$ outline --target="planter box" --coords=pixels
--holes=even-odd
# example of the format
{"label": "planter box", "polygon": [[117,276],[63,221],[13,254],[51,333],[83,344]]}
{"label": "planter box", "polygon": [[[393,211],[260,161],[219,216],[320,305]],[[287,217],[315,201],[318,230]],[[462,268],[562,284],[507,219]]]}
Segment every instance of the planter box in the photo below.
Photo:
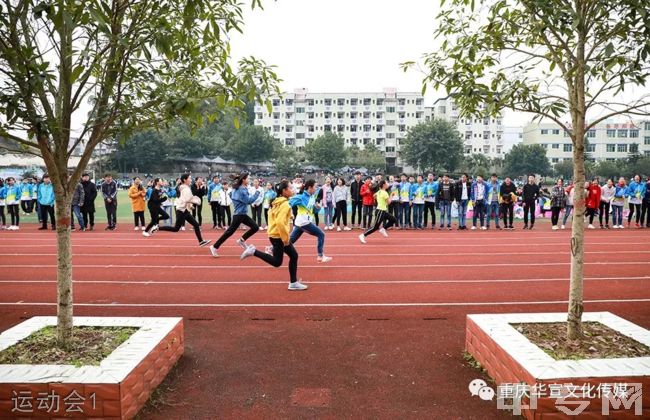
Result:
{"label": "planter box", "polygon": [[[159,385],[184,352],[183,318],[80,317],[74,317],[74,326],[98,326],[139,327],[136,332],[101,362],[99,366],[43,365],[0,365],[0,418],[20,418],[96,417],[116,419],[132,419],[146,402],[154,389]],[[46,326],[56,325],[56,317],[34,317],[0,334],[0,351],[5,349]]]}
{"label": "planter box", "polygon": [[[484,314],[467,316],[466,333],[466,349],[487,371],[490,377],[494,378],[497,388],[495,393],[499,408],[512,410],[514,415],[521,414],[528,419],[599,418],[650,418],[650,357],[631,358],[569,360],[555,360],[514,328],[510,323],[566,322],[567,313],[522,313],[518,314]],[[608,312],[583,313],[583,322],[599,322],[643,344],[650,346],[650,331]]]}

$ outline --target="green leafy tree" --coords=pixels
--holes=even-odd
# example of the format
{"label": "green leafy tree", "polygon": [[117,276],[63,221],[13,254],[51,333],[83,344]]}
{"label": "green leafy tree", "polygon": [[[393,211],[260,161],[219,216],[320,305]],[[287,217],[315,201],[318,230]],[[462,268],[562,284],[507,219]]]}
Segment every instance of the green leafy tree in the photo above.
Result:
{"label": "green leafy tree", "polygon": [[639,173],[642,177],[646,177],[650,176],[650,157],[645,156],[637,159],[633,162],[628,162],[626,166],[626,172],[629,177]]}
{"label": "green leafy tree", "polygon": [[463,156],[463,145],[460,134],[457,130],[454,124],[448,122],[440,119],[434,119],[428,122],[421,123],[413,127],[409,130],[405,139],[401,146],[401,154],[403,159],[407,164],[424,171],[444,169],[448,171],[452,171],[456,169],[460,163]]}
{"label": "green leafy tree", "polygon": [[301,172],[302,157],[294,148],[288,147],[282,147],[277,153],[274,163],[278,174],[280,176],[291,178]]}
{"label": "green leafy tree", "polygon": [[546,151],[540,144],[530,145],[514,145],[509,153],[504,156],[504,175],[515,177],[531,174],[538,174],[544,176],[552,174],[550,163],[546,155]]}
{"label": "green leafy tree", "polygon": [[329,132],[319,136],[306,145],[304,149],[305,156],[308,162],[319,167],[330,170],[335,170],[340,168],[345,165],[346,159],[346,152],[343,138],[339,135]]}
{"label": "green leafy tree", "polygon": [[572,179],[573,173],[573,163],[569,160],[564,160],[557,163],[553,166],[553,172],[555,176],[563,179],[568,180]]}
{"label": "green leafy tree", "polygon": [[386,166],[386,162],[382,153],[375,144],[371,143],[365,145],[363,150],[355,145],[352,146],[347,149],[347,162],[350,166],[359,168],[360,167],[364,167],[372,171],[385,170]]}
{"label": "green leafy tree", "polygon": [[244,124],[237,131],[232,139],[226,143],[227,157],[239,162],[258,162],[273,159],[277,148],[281,147],[279,141],[270,135],[263,127]]}
{"label": "green leafy tree", "polygon": [[599,176],[604,179],[608,179],[611,178],[616,180],[625,173],[625,162],[621,160],[611,161],[606,161],[605,160],[597,162],[593,170],[594,175]]}
{"label": "green leafy tree", "polygon": [[[585,133],[607,119],[619,115],[648,115],[650,103],[647,96],[625,103],[616,99],[623,92],[645,84],[650,72],[650,16],[647,0],[622,0],[613,2],[608,0],[471,0],[441,0],[444,6],[438,16],[436,37],[442,41],[439,49],[425,56],[427,72],[424,82],[438,88],[444,87],[456,101],[464,116],[479,111],[486,115],[495,115],[504,108],[535,114],[536,119],[551,119],[568,133],[573,143],[574,180],[580,186],[585,180]],[[582,338],[585,191],[580,187],[576,192],[571,244],[571,269],[567,334],[570,339]],[[406,68],[414,63],[403,63]]]}
{"label": "green leafy tree", "polygon": [[[96,146],[104,140],[128,138],[132,133],[182,117],[195,125],[201,125],[206,117],[199,110],[210,101],[215,101],[207,121],[211,121],[227,109],[243,109],[246,103],[278,92],[276,75],[271,67],[254,58],[242,58],[234,71],[230,57],[230,37],[232,31],[242,31],[242,6],[235,0],[108,0],[104,1],[60,1],[52,2],[6,1],[0,5],[0,101],[0,135],[21,144],[21,151],[42,157],[55,188],[57,223],[57,289],[58,339],[66,347],[72,338],[73,305],[70,230],[70,204],[74,189]],[[79,162],[68,179],[68,160],[78,145],[83,149]],[[260,0],[253,0],[253,6],[259,6]]]}
{"label": "green leafy tree", "polygon": [[490,175],[489,172],[492,165],[492,160],[484,154],[475,153],[465,157],[461,166],[462,166],[463,171],[474,176],[479,175],[485,178]]}

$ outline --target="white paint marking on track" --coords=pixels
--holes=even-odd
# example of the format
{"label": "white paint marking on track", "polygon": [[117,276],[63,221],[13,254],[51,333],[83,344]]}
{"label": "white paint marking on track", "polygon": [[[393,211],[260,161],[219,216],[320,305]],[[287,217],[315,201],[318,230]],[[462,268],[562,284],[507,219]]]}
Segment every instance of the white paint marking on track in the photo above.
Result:
{"label": "white paint marking on track", "polygon": [[[443,252],[429,253],[372,253],[372,257],[381,256],[391,256],[408,257],[425,256],[432,257],[448,255],[461,256],[483,256],[488,257],[496,255],[507,255],[511,256],[532,255],[536,256],[545,255],[558,255],[558,252],[515,252],[493,252],[464,252],[460,254],[453,252],[447,253]],[[191,254],[142,253],[83,253],[73,254],[73,257],[167,257],[190,258],[205,258],[207,255]],[[631,253],[638,254],[650,254],[650,250],[628,250],[626,251],[585,251],[584,254],[625,254],[627,255]],[[4,253],[3,256],[13,256],[24,257],[41,256],[56,257],[57,253]],[[368,253],[351,253],[337,254],[327,253],[328,256],[335,257],[369,257]],[[240,258],[240,254],[234,255],[220,255],[220,258]],[[318,254],[309,254],[301,253],[300,257],[316,257]],[[238,245],[236,248],[242,249]]]}

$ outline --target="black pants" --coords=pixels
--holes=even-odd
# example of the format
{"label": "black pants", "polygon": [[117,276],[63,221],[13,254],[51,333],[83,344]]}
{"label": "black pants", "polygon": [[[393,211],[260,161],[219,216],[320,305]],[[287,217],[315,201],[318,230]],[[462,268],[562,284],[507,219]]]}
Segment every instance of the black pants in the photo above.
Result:
{"label": "black pants", "polygon": [[167,220],[170,216],[160,207],[149,207],[149,209],[151,220],[144,231],[149,232],[153,226],[158,224],[160,220]]}
{"label": "black pants", "polygon": [[223,217],[221,207],[219,203],[220,202],[212,201],[210,204],[212,216],[213,223],[213,227],[222,227],[223,223]]}
{"label": "black pants", "polygon": [[223,223],[224,226],[230,226],[232,222],[231,210],[231,206],[221,206],[222,215]]}
{"label": "black pants", "polygon": [[268,227],[269,223],[269,218],[268,216],[269,208],[264,208],[263,210],[265,222],[267,227]]}
{"label": "black pants", "polygon": [[645,219],[645,221],[646,227],[650,227],[650,200],[643,200],[642,204],[641,219],[641,223],[643,224]]}
{"label": "black pants", "polygon": [[535,222],[535,212],[536,208],[535,201],[530,201],[532,202],[526,202],[524,208],[524,222],[525,226],[528,226],[529,216],[530,214],[530,227],[534,226]]}
{"label": "black pants", "polygon": [[32,213],[34,205],[34,200],[21,200],[21,207],[24,213],[28,213],[28,214]]}
{"label": "black pants", "polygon": [[500,210],[503,218],[503,222],[505,227],[512,227],[513,225],[514,213],[513,211],[514,205],[513,203],[501,203],[501,210]]}
{"label": "black pants", "polygon": [[94,227],[94,209],[90,209],[82,206],[81,211],[82,215],[87,226],[91,228]]}
{"label": "black pants", "polygon": [[3,205],[1,206],[0,207],[0,225],[4,226],[5,224],[6,226],[5,208],[5,206]]}
{"label": "black pants", "polygon": [[201,199],[201,204],[193,206],[192,213],[193,218],[197,219],[200,227],[202,224],[202,208],[203,202]]}
{"label": "black pants", "polygon": [[20,220],[20,209],[18,204],[14,204],[10,205],[7,205],[8,211],[11,217],[11,225],[14,226],[19,226]]}
{"label": "black pants", "polygon": [[640,223],[641,215],[641,204],[637,204],[629,203],[629,204],[628,225],[631,221],[634,214],[635,215],[635,219],[637,224]]}
{"label": "black pants", "polygon": [[593,221],[595,217],[597,210],[596,208],[587,208],[586,211],[586,216],[590,217],[589,218],[589,224],[593,224]]}
{"label": "black pants", "polygon": [[51,222],[52,228],[56,227],[54,208],[54,206],[48,205],[40,205],[40,215],[42,223],[42,227],[47,229],[48,218],[48,214]]}
{"label": "black pants", "polygon": [[290,282],[294,283],[298,281],[297,276],[298,254],[293,244],[285,245],[281,239],[277,238],[269,238],[270,241],[273,247],[273,254],[271,255],[256,250],[254,255],[268,264],[277,268],[281,266],[283,262],[283,254],[286,254],[289,258],[289,264]]}
{"label": "black pants", "polygon": [[392,215],[386,211],[382,210],[375,210],[375,223],[373,227],[364,232],[364,236],[368,236],[380,229],[382,227],[385,229],[387,229],[394,225],[398,223],[396,218]]}
{"label": "black pants", "polygon": [[235,233],[238,228],[243,224],[250,228],[242,235],[242,239],[245,241],[255,234],[259,229],[258,225],[247,215],[241,214],[236,214],[233,218],[232,222],[227,229],[217,241],[213,246],[217,249],[231,236]]}
{"label": "black pants", "polygon": [[140,211],[136,212],[133,212],[134,218],[134,223],[135,227],[142,226],[143,228],[146,224],[145,222],[144,211]]}
{"label": "black pants", "polygon": [[336,223],[337,227],[340,227],[341,221],[342,220],[344,226],[347,226],[347,200],[341,200],[336,203],[335,213],[333,223]]}
{"label": "black pants", "polygon": [[257,206],[251,206],[251,212],[253,221],[258,225],[258,226],[262,224],[262,211],[263,209],[261,205]]}
{"label": "black pants", "polygon": [[556,226],[558,224],[559,218],[560,213],[562,209],[561,207],[551,207],[551,211],[552,215],[551,216],[552,226]]}
{"label": "black pants", "polygon": [[391,201],[388,206],[388,212],[392,215],[397,219],[399,219],[399,208],[400,204],[399,201]]}
{"label": "black pants", "polygon": [[603,223],[603,216],[605,216],[605,224],[609,226],[609,221],[610,203],[605,201],[601,201],[600,203],[599,212],[599,223],[602,227]]}
{"label": "black pants", "polygon": [[314,216],[314,224],[317,226],[319,226],[319,215],[320,209],[318,209],[314,208],[313,212]]}
{"label": "black pants", "polygon": [[[354,227],[357,218],[360,225],[362,222],[362,208],[363,206],[361,201],[352,201],[352,208],[351,223]],[[355,218],[356,215],[356,220]]]}
{"label": "black pants", "polygon": [[436,223],[436,209],[435,202],[431,201],[425,201],[424,212],[424,227],[426,228],[428,225],[428,218],[429,212],[431,215],[432,227],[435,227]]}
{"label": "black pants", "polygon": [[166,226],[160,227],[159,230],[162,231],[178,232],[185,222],[186,221],[194,227],[194,232],[198,241],[201,242],[203,241],[199,224],[194,218],[190,212],[186,210],[185,211],[181,211],[177,209],[176,212],[176,223],[174,227]]}
{"label": "black pants", "polygon": [[116,226],[117,203],[115,200],[114,200],[109,203],[109,202],[105,201],[105,205],[107,216],[107,221],[108,227],[113,228]]}
{"label": "black pants", "polygon": [[372,222],[374,207],[373,205],[363,205],[363,221],[362,226],[364,229],[369,228],[372,224]]}

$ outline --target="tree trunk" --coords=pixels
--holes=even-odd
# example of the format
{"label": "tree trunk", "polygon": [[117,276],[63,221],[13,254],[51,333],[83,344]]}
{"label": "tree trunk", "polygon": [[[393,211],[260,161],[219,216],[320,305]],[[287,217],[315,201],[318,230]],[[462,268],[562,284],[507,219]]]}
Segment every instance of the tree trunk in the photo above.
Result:
{"label": "tree trunk", "polygon": [[[57,331],[59,344],[63,347],[69,347],[72,339],[73,319],[73,295],[72,272],[72,258],[71,235],[70,227],[71,221],[71,198],[70,194],[64,191],[57,191],[56,198],[56,221],[57,243]],[[65,190],[61,188],[58,190]]]}

